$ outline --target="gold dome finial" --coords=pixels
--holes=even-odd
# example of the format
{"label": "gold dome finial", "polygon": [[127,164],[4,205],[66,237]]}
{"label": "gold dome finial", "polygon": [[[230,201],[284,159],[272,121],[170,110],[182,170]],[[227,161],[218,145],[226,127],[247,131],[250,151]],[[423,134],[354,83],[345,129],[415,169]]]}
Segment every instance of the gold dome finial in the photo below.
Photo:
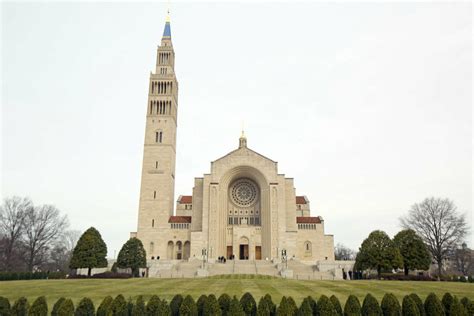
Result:
{"label": "gold dome finial", "polygon": [[244,122],[242,121],[241,136],[241,138],[247,138],[245,137],[244,128]]}

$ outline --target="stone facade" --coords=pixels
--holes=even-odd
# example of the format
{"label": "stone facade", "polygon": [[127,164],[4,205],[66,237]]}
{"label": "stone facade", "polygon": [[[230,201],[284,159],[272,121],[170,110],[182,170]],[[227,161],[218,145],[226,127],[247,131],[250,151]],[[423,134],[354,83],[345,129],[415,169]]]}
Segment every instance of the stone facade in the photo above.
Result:
{"label": "stone facade", "polygon": [[171,37],[170,23],[168,19],[161,43],[157,51],[156,72],[151,73],[148,98],[142,174],[137,232],[131,233],[143,242],[149,260],[163,259],[174,260],[201,259],[204,252],[211,262],[222,256],[228,259],[279,261],[285,251],[287,257],[312,264],[318,261],[334,262],[334,236],[325,234],[323,217],[310,217],[310,203],[307,196],[296,196],[293,180],[278,172],[278,163],[247,147],[247,139],[243,133],[239,140],[237,149],[212,162],[210,173],[195,179],[191,196],[182,195],[177,199],[175,216],[173,211],[178,101],[178,85],[174,71],[174,53]]}

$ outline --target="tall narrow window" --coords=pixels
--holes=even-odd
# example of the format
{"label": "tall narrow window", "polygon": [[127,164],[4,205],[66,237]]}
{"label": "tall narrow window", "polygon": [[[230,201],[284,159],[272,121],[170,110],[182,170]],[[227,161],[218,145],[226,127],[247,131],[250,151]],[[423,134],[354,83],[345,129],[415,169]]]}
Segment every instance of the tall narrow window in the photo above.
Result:
{"label": "tall narrow window", "polygon": [[154,219],[152,219],[152,227],[154,227]]}
{"label": "tall narrow window", "polygon": [[155,142],[158,143],[162,143],[163,135],[164,134],[160,131],[158,132],[156,132],[155,135]]}
{"label": "tall narrow window", "polygon": [[155,163],[155,167],[157,170],[158,166],[158,161],[156,161]]}
{"label": "tall narrow window", "polygon": [[156,191],[154,191],[154,199],[156,199]]}

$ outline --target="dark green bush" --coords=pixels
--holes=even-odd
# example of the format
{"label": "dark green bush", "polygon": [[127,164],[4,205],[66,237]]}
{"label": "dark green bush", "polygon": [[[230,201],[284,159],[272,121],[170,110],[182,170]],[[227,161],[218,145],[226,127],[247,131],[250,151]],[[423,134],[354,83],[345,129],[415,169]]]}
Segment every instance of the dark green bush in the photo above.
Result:
{"label": "dark green bush", "polygon": [[411,297],[410,295],[406,295],[403,299],[402,304],[402,312],[404,316],[420,316],[420,314],[417,306],[415,302]]}
{"label": "dark green bush", "polygon": [[443,296],[442,301],[441,301],[443,305],[444,309],[445,312],[447,316],[451,315],[449,314],[453,300],[454,300],[453,296],[449,293],[445,293]]}
{"label": "dark green bush", "polygon": [[223,293],[225,294],[220,295],[220,296],[218,299],[218,303],[222,312],[222,314],[223,316],[227,315],[228,310],[229,310],[231,299],[231,297],[227,294]]}
{"label": "dark green bush", "polygon": [[271,314],[271,308],[268,303],[265,297],[261,297],[259,301],[257,306],[257,310],[256,315],[259,316],[270,316]]}
{"label": "dark green bush", "polygon": [[465,307],[466,311],[466,314],[469,316],[474,316],[474,301],[469,301],[469,302],[466,308]]}
{"label": "dark green bush", "polygon": [[66,278],[66,274],[63,272],[50,272],[52,273],[44,272],[0,272],[0,281],[23,280],[49,279],[62,279]]}
{"label": "dark green bush", "polygon": [[244,316],[245,314],[243,310],[239,300],[234,296],[231,301],[230,304],[228,315],[229,316]]}
{"label": "dark green bush", "polygon": [[110,306],[109,313],[109,315],[114,316],[128,316],[128,308],[127,303],[123,295],[119,294],[115,298]]}
{"label": "dark green bush", "polygon": [[[463,306],[457,298],[458,297],[454,296],[452,303],[450,307],[449,314],[451,316],[464,316],[466,315],[466,311]],[[447,312],[446,314],[448,314]]]}
{"label": "dark green bush", "polygon": [[280,316],[293,316],[292,309],[289,305],[286,297],[284,296],[283,296],[277,309],[277,315]]}
{"label": "dark green bush", "polygon": [[[313,312],[309,301],[308,298],[305,298],[302,302],[297,312],[297,316],[312,316],[313,314]],[[268,315],[270,315],[269,313]]]}
{"label": "dark green bush", "polygon": [[361,306],[359,301],[357,297],[353,295],[349,295],[348,299],[346,301],[344,309],[344,316],[360,316],[361,314]]}
{"label": "dark green bush", "polygon": [[411,294],[410,295],[411,299],[414,301],[418,309],[420,316],[426,316],[424,307],[423,302],[419,296],[417,294],[413,293]]}
{"label": "dark green bush", "polygon": [[65,298],[64,297],[60,297],[55,303],[53,306],[51,313],[51,316],[57,316],[57,312],[59,309],[59,308],[61,305],[65,300]]}
{"label": "dark green bush", "polygon": [[131,316],[139,316],[144,315],[146,314],[146,310],[145,303],[142,296],[141,295],[137,297],[135,304],[134,304],[132,309]]}
{"label": "dark green bush", "polygon": [[11,315],[14,316],[28,316],[29,304],[26,298],[24,297],[20,297],[18,300],[17,299],[11,309]]}
{"label": "dark green bush", "polygon": [[443,304],[442,303],[439,299],[434,293],[430,293],[427,297],[424,304],[424,308],[427,315],[432,316],[445,316]]}
{"label": "dark green bush", "polygon": [[334,295],[333,294],[330,298],[330,300],[333,306],[337,313],[337,315],[342,316],[343,314],[342,307],[338,298]]}
{"label": "dark green bush", "polygon": [[65,299],[58,309],[57,314],[59,316],[74,316],[74,309],[75,311],[74,305],[71,299]]}
{"label": "dark green bush", "polygon": [[198,314],[197,307],[195,302],[193,298],[189,295],[187,295],[184,299],[180,307],[179,311],[179,315],[182,316],[197,316]]}
{"label": "dark green bush", "polygon": [[203,308],[205,303],[207,299],[207,296],[203,294],[198,298],[197,302],[198,316],[202,316],[203,314]]}
{"label": "dark green bush", "polygon": [[364,299],[361,310],[361,314],[364,316],[371,316],[382,315],[382,311],[377,300],[370,293],[369,292]]}
{"label": "dark green bush", "polygon": [[466,309],[470,301],[467,297],[463,297],[460,302],[461,302],[461,303],[465,309]]}
{"label": "dark green bush", "polygon": [[389,293],[388,293],[386,294],[385,294],[381,302],[381,306],[382,312],[384,316],[400,316],[401,314],[401,307],[399,302],[397,298],[393,294]]}
{"label": "dark green bush", "polygon": [[297,313],[298,307],[296,304],[296,303],[292,297],[290,296],[287,297],[287,302],[291,312],[294,316]]}
{"label": "dark green bush", "polygon": [[167,301],[163,299],[164,300],[160,300],[158,311],[158,315],[163,316],[170,316],[171,314],[171,310],[170,306],[167,302]]}
{"label": "dark green bush", "polygon": [[324,295],[321,295],[321,296],[317,302],[317,310],[316,315],[321,316],[337,316],[337,314],[336,310],[328,297]]}
{"label": "dark green bush", "polygon": [[7,298],[0,296],[0,316],[9,316],[11,312],[11,308],[9,300]]}
{"label": "dark green bush", "polygon": [[47,316],[48,314],[48,307],[45,296],[39,296],[33,303],[29,309],[28,315],[31,316]]}
{"label": "dark green bush", "polygon": [[247,292],[241,297],[240,302],[244,312],[247,316],[255,316],[256,314],[256,308],[257,310],[256,302],[252,295],[248,292]]}
{"label": "dark green bush", "polygon": [[77,307],[75,311],[75,316],[94,316],[95,314],[95,307],[91,299],[86,297],[82,298]]}
{"label": "dark green bush", "polygon": [[314,315],[316,314],[317,308],[317,303],[315,299],[311,296],[309,296],[307,297],[309,304],[310,302],[310,305],[312,309]]}
{"label": "dark green bush", "polygon": [[174,296],[170,303],[171,315],[174,316],[179,316],[179,309],[182,303],[183,299],[183,297],[179,294],[178,294]]}
{"label": "dark green bush", "polygon": [[111,304],[112,304],[113,300],[114,299],[110,296],[106,296],[102,301],[97,310],[97,316],[108,316]]}
{"label": "dark green bush", "polygon": [[221,311],[220,307],[215,296],[211,294],[208,297],[204,304],[203,309],[203,315],[210,316],[219,316],[222,314]]}
{"label": "dark green bush", "polygon": [[146,306],[146,315],[149,316],[155,316],[160,315],[159,312],[161,301],[158,296],[154,295],[152,295],[152,296],[149,300]]}
{"label": "dark green bush", "polygon": [[134,305],[134,303],[132,299],[133,298],[129,296],[129,298],[127,302],[127,312],[129,316],[133,315],[132,314],[133,309]]}

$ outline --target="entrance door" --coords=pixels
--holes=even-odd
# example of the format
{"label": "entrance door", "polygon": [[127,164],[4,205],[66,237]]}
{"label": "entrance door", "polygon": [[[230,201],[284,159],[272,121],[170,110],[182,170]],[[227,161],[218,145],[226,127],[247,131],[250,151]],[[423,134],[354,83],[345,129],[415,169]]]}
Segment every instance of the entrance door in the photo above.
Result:
{"label": "entrance door", "polygon": [[256,246],[255,249],[255,259],[257,260],[261,260],[261,246]]}
{"label": "entrance door", "polygon": [[242,260],[248,260],[249,258],[249,248],[248,244],[245,245],[241,244],[240,246],[239,259]]}
{"label": "entrance door", "polygon": [[227,246],[227,255],[226,257],[227,259],[231,259],[231,257],[233,253],[233,247],[231,246]]}

